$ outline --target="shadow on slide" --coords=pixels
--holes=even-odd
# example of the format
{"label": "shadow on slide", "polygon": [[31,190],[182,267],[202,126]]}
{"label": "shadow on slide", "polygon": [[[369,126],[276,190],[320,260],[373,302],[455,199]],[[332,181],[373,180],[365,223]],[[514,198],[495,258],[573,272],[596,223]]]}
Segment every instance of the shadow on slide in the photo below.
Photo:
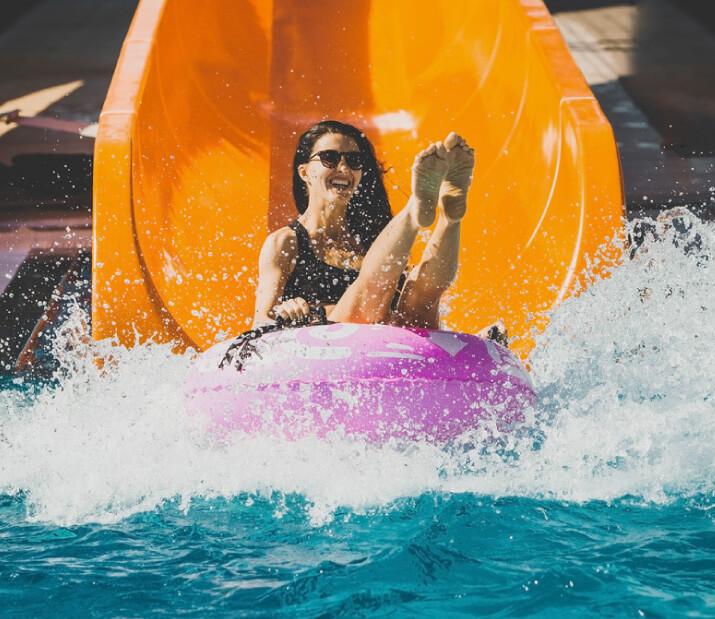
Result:
{"label": "shadow on slide", "polygon": [[517,339],[513,346],[523,356],[531,349],[529,315],[549,309],[569,295],[588,256],[621,226],[623,196],[619,163],[612,131],[541,0],[477,0],[467,3],[426,0],[337,3],[320,0],[213,0],[204,4],[171,0],[142,0],[125,42],[101,116],[95,151],[92,327],[95,339],[116,336],[125,344],[149,338],[202,348],[248,328],[252,316],[259,250],[267,233],[296,218],[291,195],[291,161],[298,135],[311,124],[330,117],[364,128],[389,170],[387,184],[394,212],[405,206],[410,185],[410,167],[417,150],[457,129],[476,149],[476,171],[465,223],[460,275],[450,294],[445,325],[456,330],[473,332],[501,316]]}

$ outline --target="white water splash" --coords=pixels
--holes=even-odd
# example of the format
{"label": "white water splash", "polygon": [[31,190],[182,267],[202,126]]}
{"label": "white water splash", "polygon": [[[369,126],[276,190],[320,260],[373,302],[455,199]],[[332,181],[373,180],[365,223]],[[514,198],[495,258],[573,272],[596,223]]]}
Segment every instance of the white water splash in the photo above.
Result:
{"label": "white water splash", "polygon": [[649,500],[664,501],[669,494],[686,495],[713,491],[715,452],[715,385],[710,374],[715,358],[715,227],[684,214],[675,228],[668,219],[652,224],[659,238],[649,237],[630,260],[624,250],[623,262],[608,279],[597,282],[581,295],[567,300],[551,317],[551,321],[529,360],[540,396],[540,413],[548,420],[541,450],[530,455],[531,464],[543,473],[530,489],[572,500],[599,498],[607,500],[630,494]]}
{"label": "white water splash", "polygon": [[[611,500],[626,496],[660,503],[713,491],[715,413],[711,372],[715,355],[715,279],[713,272],[714,226],[693,221],[690,238],[699,235],[700,248],[685,254],[683,241],[675,230],[661,231],[661,240],[646,242],[632,261],[627,255],[609,279],[598,282],[554,311],[529,361],[541,400],[530,414],[530,429],[486,447],[478,441],[444,449],[428,444],[370,446],[358,440],[287,442],[264,438],[240,439],[223,447],[212,444],[197,421],[185,412],[181,386],[193,354],[174,355],[166,345],[137,346],[129,351],[106,343],[77,344],[78,316],[74,316],[57,342],[63,375],[57,387],[45,388],[32,398],[10,390],[0,392],[0,494],[24,493],[29,519],[67,525],[88,522],[114,522],[177,498],[187,510],[196,497],[272,496],[274,492],[305,496],[313,523],[325,523],[340,506],[360,512],[390,507],[397,499],[433,492],[466,492],[480,495],[545,497],[568,501]],[[101,370],[93,360],[98,356],[114,359]]]}

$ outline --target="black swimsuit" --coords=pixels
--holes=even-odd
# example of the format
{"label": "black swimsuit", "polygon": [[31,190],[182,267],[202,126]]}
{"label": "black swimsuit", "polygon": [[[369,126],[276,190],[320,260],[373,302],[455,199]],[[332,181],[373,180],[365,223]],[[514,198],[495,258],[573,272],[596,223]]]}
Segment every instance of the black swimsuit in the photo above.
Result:
{"label": "black swimsuit", "polygon": [[310,238],[306,229],[299,221],[294,221],[288,226],[296,232],[298,247],[298,255],[295,267],[289,277],[282,296],[285,300],[298,297],[305,299],[311,305],[319,303],[328,304],[335,304],[359,275],[359,269],[343,269],[329,264],[317,258],[313,250]]}
{"label": "black swimsuit", "polygon": [[[307,231],[297,219],[288,226],[296,232],[298,247],[298,254],[295,267],[288,278],[281,299],[286,300],[299,297],[305,299],[309,305],[322,304],[335,305],[348,288],[357,278],[359,274],[359,269],[344,269],[328,264],[317,257],[313,250],[311,241]],[[397,303],[406,278],[404,272],[400,278],[395,296],[392,303],[392,310],[396,309]]]}

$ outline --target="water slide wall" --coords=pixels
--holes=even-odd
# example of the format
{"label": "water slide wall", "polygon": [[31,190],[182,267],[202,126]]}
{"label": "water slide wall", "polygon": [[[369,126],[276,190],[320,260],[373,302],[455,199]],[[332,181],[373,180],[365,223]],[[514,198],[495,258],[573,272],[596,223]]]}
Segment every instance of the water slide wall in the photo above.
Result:
{"label": "water slide wall", "polygon": [[572,291],[586,258],[621,226],[623,197],[619,163],[612,131],[541,0],[473,0],[469,2],[380,0],[345,3],[296,0],[141,0],[123,48],[101,117],[95,152],[92,328],[95,339],[115,336],[127,346],[151,338],[201,349],[249,327],[253,309],[259,251],[266,235],[297,217],[291,194],[291,162],[298,135],[314,122],[331,117],[364,128],[388,168],[387,184],[394,212],[406,205],[410,184],[410,167],[417,151],[452,130],[460,131],[476,149],[476,169],[463,235],[460,273],[447,301],[446,327],[471,333],[501,316],[517,339],[512,346],[524,355],[531,349],[530,315],[554,307]]}

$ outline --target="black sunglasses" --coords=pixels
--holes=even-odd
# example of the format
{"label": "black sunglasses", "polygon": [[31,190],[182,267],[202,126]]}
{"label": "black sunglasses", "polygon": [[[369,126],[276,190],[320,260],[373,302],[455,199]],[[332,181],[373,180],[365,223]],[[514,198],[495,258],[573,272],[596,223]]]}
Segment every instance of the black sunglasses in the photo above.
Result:
{"label": "black sunglasses", "polygon": [[323,150],[316,153],[309,158],[309,161],[318,156],[323,166],[331,169],[337,167],[341,159],[344,158],[345,162],[350,169],[355,170],[361,170],[365,162],[365,154],[359,151],[343,152],[331,149],[329,150]]}

